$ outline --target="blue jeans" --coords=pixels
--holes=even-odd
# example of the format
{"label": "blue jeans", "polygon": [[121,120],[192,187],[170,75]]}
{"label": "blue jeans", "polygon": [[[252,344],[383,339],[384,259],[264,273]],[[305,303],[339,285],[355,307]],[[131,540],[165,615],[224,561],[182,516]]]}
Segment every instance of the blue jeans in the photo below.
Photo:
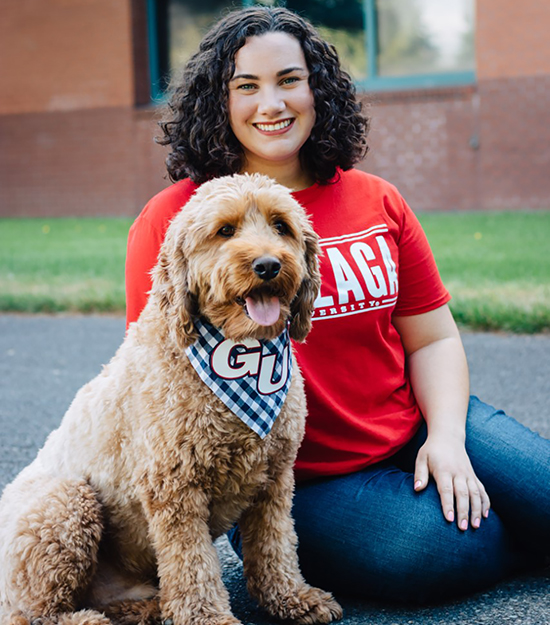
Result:
{"label": "blue jeans", "polygon": [[[479,590],[514,572],[542,563],[545,555],[550,555],[550,442],[494,408],[472,396],[468,413],[466,446],[475,471],[490,496],[492,507],[488,519],[482,521],[481,528],[462,531],[444,519],[436,486],[432,479],[424,491],[416,494],[413,488],[414,464],[418,450],[426,439],[426,426],[422,427],[413,440],[392,458],[356,473],[307,482],[297,486],[292,510],[299,541],[299,558],[304,577],[311,583],[326,589],[366,598],[408,602],[428,602]],[[236,552],[240,555],[240,537],[237,526],[228,535]]]}

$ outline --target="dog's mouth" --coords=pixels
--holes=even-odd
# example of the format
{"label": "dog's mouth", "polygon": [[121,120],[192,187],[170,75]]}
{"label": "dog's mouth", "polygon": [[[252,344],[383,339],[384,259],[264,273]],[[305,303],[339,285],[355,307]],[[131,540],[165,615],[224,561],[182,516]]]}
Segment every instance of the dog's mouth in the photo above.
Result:
{"label": "dog's mouth", "polygon": [[272,326],[279,320],[281,307],[279,298],[271,293],[263,291],[253,291],[246,296],[237,298],[237,303],[242,306],[247,316],[260,326]]}

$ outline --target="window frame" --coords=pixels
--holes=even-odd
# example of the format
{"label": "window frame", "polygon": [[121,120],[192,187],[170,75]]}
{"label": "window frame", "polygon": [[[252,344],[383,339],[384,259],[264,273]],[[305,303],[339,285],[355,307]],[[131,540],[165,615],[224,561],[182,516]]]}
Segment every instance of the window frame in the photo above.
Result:
{"label": "window frame", "polygon": [[[378,28],[376,0],[363,0],[364,26],[367,37],[366,51],[367,55],[367,78],[355,81],[358,91],[381,92],[405,90],[425,90],[443,87],[456,87],[472,85],[476,83],[476,70],[456,72],[449,72],[395,76],[380,76],[378,72]],[[149,70],[151,89],[151,101],[156,102],[163,102],[166,96],[161,87],[160,58],[159,49],[157,0],[147,0],[147,29],[149,44]],[[244,8],[254,6],[254,0],[240,0]]]}
{"label": "window frame", "polygon": [[475,84],[476,80],[476,70],[456,72],[446,72],[423,74],[416,74],[397,76],[380,76],[378,72],[378,24],[376,0],[363,0],[365,20],[365,31],[367,35],[367,78],[356,82],[357,87],[370,91],[382,91],[424,89],[436,88],[440,87],[463,86]]}
{"label": "window frame", "polygon": [[146,0],[147,22],[147,31],[149,54],[149,73],[151,96],[152,103],[160,103],[166,100],[165,92],[161,89],[160,83],[161,79],[159,45],[157,11],[157,0]]}

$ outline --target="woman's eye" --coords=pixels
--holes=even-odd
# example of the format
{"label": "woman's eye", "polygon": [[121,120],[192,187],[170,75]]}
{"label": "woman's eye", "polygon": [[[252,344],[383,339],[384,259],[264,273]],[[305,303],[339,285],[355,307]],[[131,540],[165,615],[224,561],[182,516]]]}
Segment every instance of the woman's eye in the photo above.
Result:
{"label": "woman's eye", "polygon": [[287,224],[281,221],[278,221],[273,224],[273,227],[277,233],[281,236],[288,234],[289,230]]}
{"label": "woman's eye", "polygon": [[217,234],[225,238],[231,238],[235,233],[235,227],[230,225],[225,225],[219,229]]}
{"label": "woman's eye", "polygon": [[289,78],[285,78],[282,82],[283,85],[289,85],[294,83],[300,80],[298,77],[287,77]]}
{"label": "woman's eye", "polygon": [[249,91],[254,90],[256,87],[256,85],[249,83],[245,84],[242,84],[237,87],[238,90]]}

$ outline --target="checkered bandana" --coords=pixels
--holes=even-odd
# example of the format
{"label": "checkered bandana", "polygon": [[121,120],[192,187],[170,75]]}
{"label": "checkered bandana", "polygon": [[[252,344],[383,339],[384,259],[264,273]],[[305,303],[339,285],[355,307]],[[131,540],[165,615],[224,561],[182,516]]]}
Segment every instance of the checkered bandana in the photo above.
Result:
{"label": "checkered bandana", "polygon": [[189,360],[201,379],[230,410],[263,439],[270,431],[282,407],[289,389],[292,371],[292,364],[289,333],[287,329],[273,341],[267,340],[246,339],[238,343],[225,338],[221,330],[202,319],[195,319],[195,327],[199,334],[197,341],[186,349]]}

